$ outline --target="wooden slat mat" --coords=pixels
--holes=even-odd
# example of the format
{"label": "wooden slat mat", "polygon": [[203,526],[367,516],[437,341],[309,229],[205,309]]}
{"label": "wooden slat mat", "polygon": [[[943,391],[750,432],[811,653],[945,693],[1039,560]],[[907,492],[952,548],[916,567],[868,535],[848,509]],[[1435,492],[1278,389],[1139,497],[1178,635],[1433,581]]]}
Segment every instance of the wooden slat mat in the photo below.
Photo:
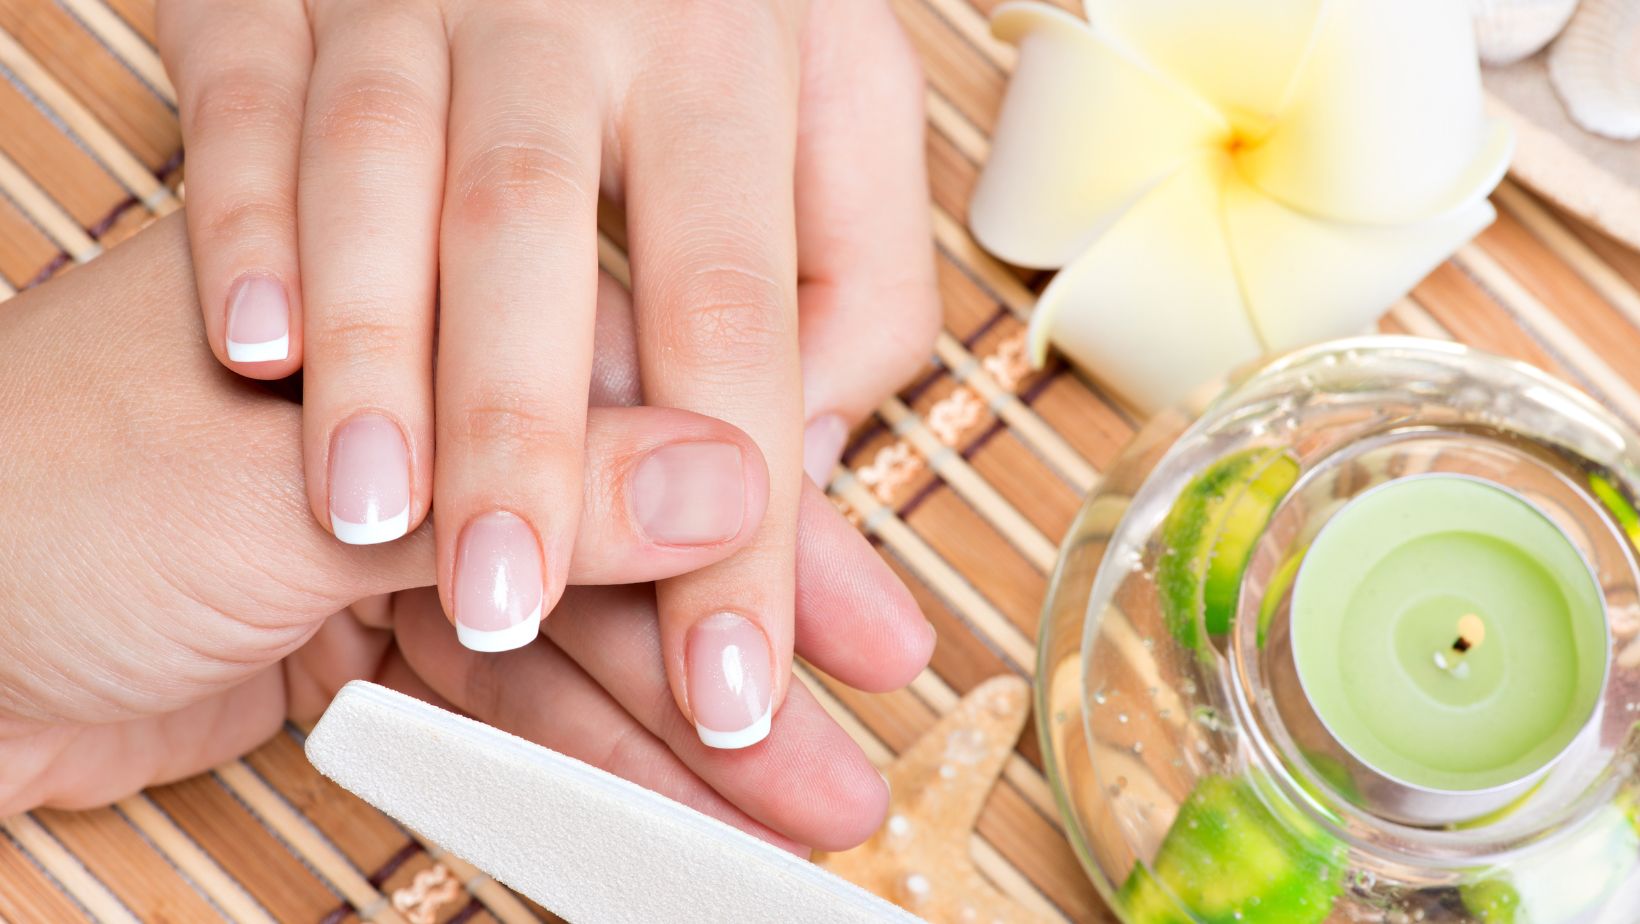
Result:
{"label": "wooden slat mat", "polygon": [[[1033,373],[1024,361],[1022,336],[1040,281],[987,258],[965,231],[966,202],[986,149],[1012,52],[990,38],[983,19],[995,0],[893,0],[929,71],[929,162],[945,325],[928,372],[857,432],[832,493],[912,587],[941,637],[932,667],[904,692],[879,696],[858,694],[806,669],[803,679],[877,761],[906,748],[968,689],[1001,671],[1030,675],[1038,611],[1056,545],[1079,502],[1135,429],[1135,418],[1095,386],[1062,366]],[[66,921],[398,921],[393,895],[436,891],[442,877],[463,884],[432,916],[438,921],[519,922],[551,919],[453,858],[445,857],[315,774],[300,755],[299,733],[290,729],[255,753],[200,778],[135,796],[107,809],[80,813],[40,812],[0,822],[0,919],[21,924]],[[66,271],[179,206],[180,151],[173,93],[153,52],[152,0],[0,0],[0,298]],[[1395,306],[1381,324],[1388,331],[1457,339],[1536,364],[1581,386],[1632,421],[1640,413],[1640,257],[1546,206],[1508,182],[1496,194],[1501,220]],[[1063,839],[1032,732],[1027,734],[979,823],[972,851],[996,885],[1055,920],[1111,922]],[[619,227],[611,226],[601,251],[612,271],[622,270]]]}

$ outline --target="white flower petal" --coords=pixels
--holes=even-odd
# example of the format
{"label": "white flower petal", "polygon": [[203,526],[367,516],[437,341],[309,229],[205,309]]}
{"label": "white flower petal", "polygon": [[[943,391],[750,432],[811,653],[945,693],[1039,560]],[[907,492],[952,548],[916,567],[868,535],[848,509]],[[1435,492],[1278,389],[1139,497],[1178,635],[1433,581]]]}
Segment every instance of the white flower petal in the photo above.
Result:
{"label": "white flower petal", "polygon": [[1221,185],[1230,166],[1221,152],[1199,156],[1136,203],[1096,244],[1057,276],[1042,295],[1030,328],[1033,349],[1040,358],[1048,338],[1066,355],[1142,410],[1151,411],[1178,401],[1198,385],[1263,354],[1241,297],[1221,217]]}
{"label": "white flower petal", "polygon": [[1219,108],[1243,134],[1261,136],[1286,105],[1297,74],[1312,44],[1326,0],[1085,0],[1086,13],[1095,30],[1124,45]]}
{"label": "white flower petal", "polygon": [[1020,44],[1018,64],[1002,106],[990,156],[970,203],[970,225],[979,243],[1004,260],[1031,267],[1058,268],[1082,252],[1137,199],[1202,147],[1223,144],[1229,126],[1210,108],[1115,50],[1075,17],[1042,3],[1015,3],[999,8],[992,25],[998,36]]}
{"label": "white flower petal", "polygon": [[1488,141],[1469,4],[1450,0],[1336,0],[1329,7],[1308,62],[1299,77],[1292,103],[1267,140],[1239,154],[1239,167],[1253,184],[1297,209],[1342,221],[1393,223],[1430,218],[1454,204],[1446,196],[1465,183]]}
{"label": "white flower petal", "polygon": [[1356,334],[1369,325],[1456,249],[1491,223],[1496,214],[1489,200],[1479,196],[1463,208],[1420,223],[1401,226],[1347,224],[1316,218],[1293,210],[1261,193],[1237,177],[1231,177],[1225,189],[1225,222],[1236,267],[1260,337],[1269,351],[1276,353],[1321,340]]}

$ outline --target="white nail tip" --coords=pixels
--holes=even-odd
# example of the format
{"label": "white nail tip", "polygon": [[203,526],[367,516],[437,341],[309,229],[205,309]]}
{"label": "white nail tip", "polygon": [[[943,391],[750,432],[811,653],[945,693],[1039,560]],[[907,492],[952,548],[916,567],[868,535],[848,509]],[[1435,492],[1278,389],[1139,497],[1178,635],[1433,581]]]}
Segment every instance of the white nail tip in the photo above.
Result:
{"label": "white nail tip", "polygon": [[368,545],[384,543],[398,539],[408,532],[410,509],[406,508],[393,517],[368,523],[358,523],[346,520],[331,514],[332,531],[338,540],[351,545]]}
{"label": "white nail tip", "polygon": [[514,650],[528,645],[539,636],[542,614],[539,605],[531,616],[505,629],[487,631],[470,628],[460,623],[456,624],[458,639],[464,647],[477,652],[494,653]]}
{"label": "white nail tip", "polygon": [[711,729],[696,722],[696,729],[701,741],[709,747],[724,750],[742,749],[758,743],[765,739],[770,732],[772,721],[772,703],[759,719],[749,726],[737,731],[722,731]]}
{"label": "white nail tip", "polygon": [[258,362],[281,361],[289,357],[289,335],[283,335],[276,339],[259,342],[249,343],[236,341],[230,338],[226,340],[226,352],[230,361],[239,362]]}

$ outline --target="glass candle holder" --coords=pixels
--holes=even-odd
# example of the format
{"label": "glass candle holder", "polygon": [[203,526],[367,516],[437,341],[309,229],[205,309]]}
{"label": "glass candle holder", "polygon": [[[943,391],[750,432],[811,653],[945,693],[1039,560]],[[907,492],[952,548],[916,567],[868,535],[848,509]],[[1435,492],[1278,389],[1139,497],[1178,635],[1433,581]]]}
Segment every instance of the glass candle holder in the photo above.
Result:
{"label": "glass candle holder", "polygon": [[[1583,394],[1525,365],[1437,341],[1374,337],[1325,344],[1285,356],[1219,390],[1215,399],[1155,417],[1107,474],[1072,525],[1053,578],[1041,628],[1037,710],[1050,777],[1079,857],[1097,887],[1128,924],[1338,924],[1436,922],[1491,924],[1631,924],[1640,919],[1640,609],[1635,550],[1640,533],[1640,435]],[[1547,673],[1525,677],[1555,700],[1521,699],[1521,729],[1486,709],[1491,687],[1453,707],[1476,710],[1476,728],[1454,726],[1454,782],[1433,784],[1387,770],[1314,695],[1318,668],[1304,648],[1306,595],[1324,600],[1350,556],[1316,550],[1331,523],[1337,531],[1378,494],[1421,482],[1450,499],[1465,544],[1487,521],[1463,491],[1497,489],[1503,543],[1542,558],[1490,572],[1507,584],[1541,563],[1551,583],[1478,587],[1476,599],[1501,610],[1489,633],[1456,602],[1454,651],[1430,650],[1440,668],[1490,684],[1524,657]],[[1414,643],[1406,671],[1364,676],[1345,645],[1339,668],[1360,684],[1407,684],[1423,655]],[[1407,715],[1407,741],[1439,754],[1442,716]],[[1538,622],[1561,633],[1563,653],[1543,655]],[[1566,603],[1567,614],[1543,618],[1533,593]],[[1494,749],[1504,770],[1462,774]],[[1397,579],[1418,607],[1418,570]],[[1478,642],[1493,660],[1468,663]],[[1378,732],[1394,739],[1393,710]],[[1409,494],[1413,520],[1427,503]]]}

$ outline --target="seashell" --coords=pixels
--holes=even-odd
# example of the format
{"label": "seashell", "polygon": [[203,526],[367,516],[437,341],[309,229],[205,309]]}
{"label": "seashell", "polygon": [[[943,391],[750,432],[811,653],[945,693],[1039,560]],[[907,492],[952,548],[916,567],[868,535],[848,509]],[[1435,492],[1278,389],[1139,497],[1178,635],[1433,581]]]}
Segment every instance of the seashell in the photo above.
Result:
{"label": "seashell", "polygon": [[1573,120],[1590,132],[1619,140],[1640,140],[1640,3],[1635,0],[1584,0],[1569,26],[1550,51],[1548,64],[1550,80]]}
{"label": "seashell", "polygon": [[1549,44],[1567,25],[1578,5],[1578,0],[1469,0],[1475,24],[1477,46],[1481,60],[1488,65],[1507,65],[1526,58]]}

